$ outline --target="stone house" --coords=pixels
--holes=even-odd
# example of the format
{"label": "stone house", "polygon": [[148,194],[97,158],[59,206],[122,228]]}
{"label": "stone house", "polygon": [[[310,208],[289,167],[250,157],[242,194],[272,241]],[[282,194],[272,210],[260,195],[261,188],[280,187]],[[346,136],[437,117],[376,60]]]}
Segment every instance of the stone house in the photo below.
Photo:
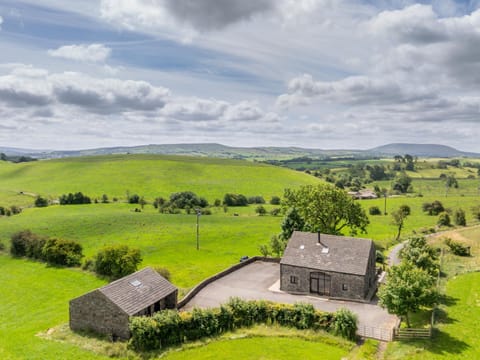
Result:
{"label": "stone house", "polygon": [[376,289],[375,248],[372,240],[349,237],[295,231],[291,236],[280,263],[280,289],[287,292],[302,294],[311,294],[333,298],[364,300]]}
{"label": "stone house", "polygon": [[151,268],[148,267],[81,296],[71,300],[69,304],[70,326],[71,330],[91,330],[114,338],[126,339],[130,338],[129,325],[129,317],[134,316],[151,315],[159,310],[176,308],[178,289]]}

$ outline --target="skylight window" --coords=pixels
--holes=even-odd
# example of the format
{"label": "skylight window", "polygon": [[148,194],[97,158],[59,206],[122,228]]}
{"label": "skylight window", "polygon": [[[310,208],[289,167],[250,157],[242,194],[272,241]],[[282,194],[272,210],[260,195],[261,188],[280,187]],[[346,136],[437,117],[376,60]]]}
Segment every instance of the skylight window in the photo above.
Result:
{"label": "skylight window", "polygon": [[136,287],[140,286],[141,285],[142,285],[141,281],[140,281],[136,279],[131,281],[130,280],[130,284]]}
{"label": "skylight window", "polygon": [[324,254],[328,254],[329,252],[329,248],[327,247],[323,247],[321,251],[323,255]]}

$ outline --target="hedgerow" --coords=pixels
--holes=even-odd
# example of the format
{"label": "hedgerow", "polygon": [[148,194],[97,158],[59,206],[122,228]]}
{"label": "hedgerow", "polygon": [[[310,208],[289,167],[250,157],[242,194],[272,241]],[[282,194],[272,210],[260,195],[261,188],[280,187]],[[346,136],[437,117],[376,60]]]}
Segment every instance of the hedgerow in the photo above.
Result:
{"label": "hedgerow", "polygon": [[245,327],[249,327],[255,324],[277,324],[281,326],[292,327],[299,329],[306,329],[332,331],[341,336],[350,339],[354,339],[357,327],[356,318],[350,311],[342,309],[334,313],[326,313],[315,310],[311,304],[299,303],[293,305],[275,303],[267,301],[247,301],[237,298],[231,298],[228,302],[218,308],[208,309],[194,309],[190,312],[179,312],[175,310],[165,310],[157,313],[150,317],[132,317],[130,321],[131,338],[128,346],[138,351],[149,351],[203,338],[217,336],[225,332]]}

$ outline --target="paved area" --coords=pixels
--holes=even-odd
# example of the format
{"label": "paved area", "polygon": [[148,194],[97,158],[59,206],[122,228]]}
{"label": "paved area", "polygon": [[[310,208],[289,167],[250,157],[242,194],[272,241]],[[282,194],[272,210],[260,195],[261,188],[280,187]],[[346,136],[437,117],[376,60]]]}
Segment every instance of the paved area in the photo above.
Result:
{"label": "paved area", "polygon": [[390,252],[388,258],[388,265],[391,266],[398,265],[401,261],[400,257],[399,256],[401,250],[402,250],[406,243],[406,241],[403,242],[394,246]]}
{"label": "paved area", "polygon": [[282,292],[278,288],[280,270],[279,269],[279,264],[257,261],[242,268],[210,284],[199,292],[195,297],[182,308],[184,310],[190,310],[195,307],[201,308],[216,307],[223,303],[227,302],[230,297],[239,297],[248,300],[261,299],[284,303],[307,302],[313,304],[315,308],[325,311],[333,312],[340,308],[348,308],[358,315],[359,327],[370,327],[390,329],[393,327],[396,321],[396,316],[388,314],[385,310],[376,305],[376,298],[370,303],[359,303],[355,302],[331,300],[314,296],[298,295],[294,295]]}

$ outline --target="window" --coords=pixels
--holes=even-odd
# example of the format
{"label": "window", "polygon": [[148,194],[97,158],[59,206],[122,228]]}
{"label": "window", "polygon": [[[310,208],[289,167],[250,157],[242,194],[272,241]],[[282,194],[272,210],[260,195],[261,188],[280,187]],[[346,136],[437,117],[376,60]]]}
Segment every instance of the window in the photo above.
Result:
{"label": "window", "polygon": [[298,282],[298,278],[295,276],[290,276],[290,283],[293,284],[297,284]]}
{"label": "window", "polygon": [[343,291],[347,291],[348,289],[348,285],[346,284],[342,284],[342,289]]}

